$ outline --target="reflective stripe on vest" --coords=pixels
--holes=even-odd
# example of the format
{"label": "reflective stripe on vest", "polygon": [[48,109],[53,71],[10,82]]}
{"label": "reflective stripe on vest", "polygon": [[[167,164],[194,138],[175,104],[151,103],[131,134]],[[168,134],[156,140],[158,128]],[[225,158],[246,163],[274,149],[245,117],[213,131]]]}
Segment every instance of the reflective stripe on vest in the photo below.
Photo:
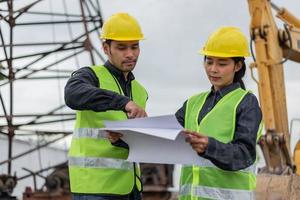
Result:
{"label": "reflective stripe on vest", "polygon": [[[204,198],[219,199],[226,199],[228,196],[237,199],[250,199],[252,191],[255,188],[256,180],[255,172],[256,168],[255,164],[254,164],[243,170],[237,171],[229,171],[220,169],[208,160],[200,157],[202,161],[201,165],[185,165],[182,169],[180,184],[181,190],[180,195],[180,199],[185,200],[196,199],[200,197]],[[229,143],[234,137],[236,114],[236,108],[248,92],[239,88],[224,96],[202,120],[198,125],[198,117],[209,92],[199,94],[192,97],[187,101],[185,116],[185,128],[191,130],[196,131],[216,139],[224,143]],[[238,193],[232,193],[238,191]],[[243,196],[239,196],[240,193]]]}
{"label": "reflective stripe on vest", "polygon": [[[112,145],[106,137],[106,133],[99,129],[103,127],[103,120],[127,120],[126,112],[115,110],[110,110],[103,112],[95,112],[91,110],[81,110],[76,112],[76,121],[75,128],[69,152],[69,171],[71,188],[71,192],[75,193],[92,194],[107,194],[122,195],[129,194],[132,190],[135,183],[138,189],[141,189],[141,184],[138,177],[134,175],[134,170],[139,177],[140,173],[138,166],[134,169],[134,163],[125,160],[128,155],[128,149]],[[96,75],[99,81],[99,85],[101,89],[112,91],[120,95],[125,95],[117,79],[103,66],[93,66],[92,69]],[[147,93],[143,86],[139,84],[136,80],[131,80],[131,95],[132,99],[136,104],[145,109],[147,98]]]}
{"label": "reflective stripe on vest", "polygon": [[[195,166],[202,167],[207,167],[218,168],[217,166],[213,164],[210,160],[200,157],[199,158],[201,162],[199,165],[183,165],[182,168],[187,168]],[[244,169],[238,171],[247,172],[256,173],[256,164],[254,164]]]}
{"label": "reflective stripe on vest", "polygon": [[94,168],[111,168],[123,170],[132,170],[133,168],[133,164],[130,162],[125,161],[121,159],[102,158],[88,157],[69,157],[69,166],[75,167]]}
{"label": "reflective stripe on vest", "polygon": [[98,128],[78,128],[80,129],[75,129],[73,135],[74,138],[85,138],[102,139],[106,139],[107,133],[105,131]]}
{"label": "reflective stripe on vest", "polygon": [[227,189],[223,189],[210,187],[204,186],[192,186],[191,184],[187,184],[181,186],[179,193],[182,196],[186,196],[191,195],[198,198],[204,198],[220,200],[246,200],[244,199],[250,200],[254,199],[255,195],[254,192],[247,190]]}

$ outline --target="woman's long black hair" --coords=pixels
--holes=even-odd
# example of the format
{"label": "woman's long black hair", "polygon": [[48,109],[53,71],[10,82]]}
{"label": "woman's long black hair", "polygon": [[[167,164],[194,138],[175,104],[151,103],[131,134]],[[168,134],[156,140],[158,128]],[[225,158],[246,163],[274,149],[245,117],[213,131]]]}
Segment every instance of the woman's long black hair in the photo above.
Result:
{"label": "woman's long black hair", "polygon": [[240,70],[236,72],[235,73],[234,77],[233,82],[237,82],[240,83],[241,88],[246,89],[245,86],[245,85],[242,79],[244,77],[246,70],[245,58],[243,57],[234,57],[231,59],[233,59],[235,64],[241,63],[242,65]]}

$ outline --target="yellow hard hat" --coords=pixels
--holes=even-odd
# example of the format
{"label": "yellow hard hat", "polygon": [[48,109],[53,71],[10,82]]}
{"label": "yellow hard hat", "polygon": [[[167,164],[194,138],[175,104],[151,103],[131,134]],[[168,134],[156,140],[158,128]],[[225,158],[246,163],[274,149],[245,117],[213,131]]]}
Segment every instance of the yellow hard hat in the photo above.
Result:
{"label": "yellow hard hat", "polygon": [[235,27],[229,26],[225,26],[227,27],[222,27],[210,35],[205,45],[200,51],[199,53],[206,56],[225,57],[247,57],[251,54],[249,54],[249,49],[247,39],[245,35],[241,32],[241,30]]}
{"label": "yellow hard hat", "polygon": [[142,32],[140,26],[135,18],[126,13],[118,13],[113,15],[104,23],[104,24],[102,28],[101,39],[106,39],[120,41],[129,41],[140,40],[144,39],[143,33]]}

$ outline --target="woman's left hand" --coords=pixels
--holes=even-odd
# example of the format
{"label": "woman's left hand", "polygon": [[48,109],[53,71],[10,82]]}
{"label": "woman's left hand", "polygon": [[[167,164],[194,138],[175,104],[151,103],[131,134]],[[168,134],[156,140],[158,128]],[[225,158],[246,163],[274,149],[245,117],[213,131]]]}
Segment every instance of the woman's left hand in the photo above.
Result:
{"label": "woman's left hand", "polygon": [[184,133],[186,137],[186,142],[190,144],[195,151],[200,154],[204,153],[206,151],[208,144],[208,137],[200,133],[193,131],[187,130],[183,130],[182,133]]}

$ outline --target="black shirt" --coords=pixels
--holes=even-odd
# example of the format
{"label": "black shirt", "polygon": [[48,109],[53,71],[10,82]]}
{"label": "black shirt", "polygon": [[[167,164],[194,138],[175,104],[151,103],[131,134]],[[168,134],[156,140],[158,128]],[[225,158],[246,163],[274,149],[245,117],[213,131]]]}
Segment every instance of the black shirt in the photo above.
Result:
{"label": "black shirt", "polygon": [[[209,136],[208,146],[206,150],[201,156],[208,159],[221,169],[234,171],[246,168],[255,162],[256,158],[256,138],[260,123],[262,119],[262,114],[256,97],[251,93],[247,93],[238,106],[236,113],[236,124],[234,136],[233,140],[229,143],[225,144]],[[239,87],[240,87],[239,83],[234,83],[215,92],[212,88],[199,114],[198,119],[198,123],[200,123],[207,113],[211,111],[221,98],[225,96],[225,95]],[[184,127],[184,120],[187,100],[182,107],[175,114],[179,123]]]}
{"label": "black shirt", "polygon": [[98,112],[110,110],[124,110],[127,103],[130,101],[131,81],[134,80],[134,75],[129,71],[126,81],[122,72],[115,67],[108,61],[104,65],[109,71],[119,82],[125,96],[119,94],[112,91],[99,88],[99,81],[96,75],[93,70],[89,67],[85,67],[81,68],[73,73],[71,77],[68,81],[65,87],[65,99],[66,105],[75,110],[92,110]]}

